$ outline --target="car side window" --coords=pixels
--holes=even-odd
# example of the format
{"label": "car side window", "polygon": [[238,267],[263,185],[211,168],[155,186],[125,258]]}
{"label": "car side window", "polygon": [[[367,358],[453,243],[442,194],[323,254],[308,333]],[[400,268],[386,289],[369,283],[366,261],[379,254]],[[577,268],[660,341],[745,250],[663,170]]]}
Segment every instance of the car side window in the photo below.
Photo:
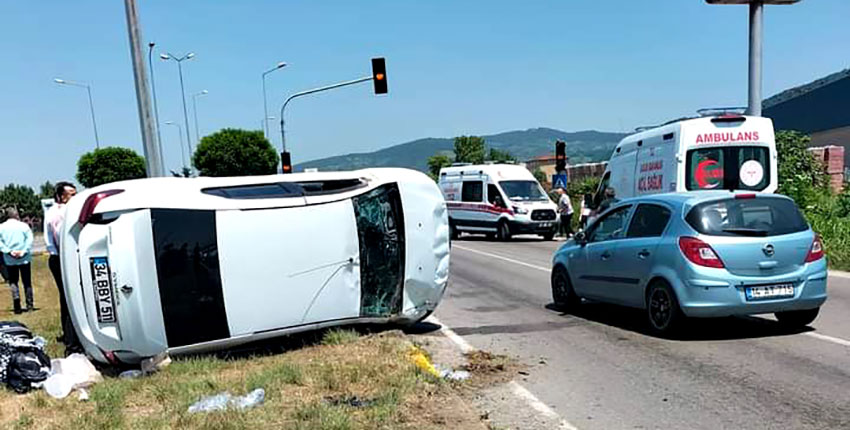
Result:
{"label": "car side window", "polygon": [[483,202],[483,181],[464,181],[462,188],[462,201],[467,202]]}
{"label": "car side window", "polygon": [[661,236],[669,221],[671,216],[671,211],[662,206],[651,204],[640,204],[637,208],[628,228],[627,238],[657,237]]}
{"label": "car side window", "polygon": [[487,189],[487,198],[489,203],[496,206],[504,207],[504,202],[498,189],[494,184],[488,184]]}
{"label": "car side window", "polygon": [[591,233],[589,235],[588,242],[598,242],[617,239],[624,237],[625,229],[625,222],[631,207],[627,205],[615,209],[596,222]]}

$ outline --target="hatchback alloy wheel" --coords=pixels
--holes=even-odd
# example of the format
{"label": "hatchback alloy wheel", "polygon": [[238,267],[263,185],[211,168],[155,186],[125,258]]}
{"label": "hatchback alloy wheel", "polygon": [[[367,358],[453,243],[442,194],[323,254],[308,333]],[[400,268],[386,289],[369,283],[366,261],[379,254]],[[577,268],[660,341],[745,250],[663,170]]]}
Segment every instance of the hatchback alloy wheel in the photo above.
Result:
{"label": "hatchback alloy wheel", "polygon": [[563,266],[559,265],[553,269],[551,277],[551,282],[553,302],[558,309],[564,312],[574,311],[581,301],[581,298],[577,296],[572,286],[566,269]]}
{"label": "hatchback alloy wheel", "polygon": [[681,312],[674,294],[670,286],[663,282],[656,282],[650,288],[648,296],[647,310],[650,324],[652,329],[659,333],[666,334],[671,332],[676,328],[678,320],[681,319]]}

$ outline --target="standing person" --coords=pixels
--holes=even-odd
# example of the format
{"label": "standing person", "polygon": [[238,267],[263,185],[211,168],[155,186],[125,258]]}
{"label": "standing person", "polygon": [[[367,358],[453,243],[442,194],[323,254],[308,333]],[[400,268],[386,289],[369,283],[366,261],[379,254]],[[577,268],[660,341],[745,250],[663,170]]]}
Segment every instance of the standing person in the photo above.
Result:
{"label": "standing person", "polygon": [[26,300],[26,311],[34,311],[33,295],[31,279],[31,252],[33,240],[32,232],[29,226],[21,221],[17,209],[13,208],[6,208],[7,220],[0,225],[0,250],[3,254],[4,262],[7,268],[9,278],[8,283],[12,293],[14,313],[19,315],[22,311],[18,281],[23,282]]}
{"label": "standing person", "polygon": [[558,192],[560,196],[558,206],[560,217],[560,232],[567,238],[571,237],[573,233],[571,226],[571,221],[574,210],[573,209],[570,197],[563,188],[560,188]]}
{"label": "standing person", "polygon": [[579,228],[582,229],[586,228],[586,226],[588,219],[591,214],[592,198],[592,194],[586,193],[583,197],[581,202],[580,211],[580,215]]}
{"label": "standing person", "polygon": [[74,185],[68,182],[57,182],[54,191],[54,205],[45,213],[44,236],[49,256],[48,265],[59,292],[60,308],[61,333],[58,340],[65,344],[66,350],[66,355],[76,352],[82,352],[82,348],[77,337],[73,324],[71,320],[65,295],[61,270],[60,249],[60,236],[65,214],[65,204],[77,193]]}

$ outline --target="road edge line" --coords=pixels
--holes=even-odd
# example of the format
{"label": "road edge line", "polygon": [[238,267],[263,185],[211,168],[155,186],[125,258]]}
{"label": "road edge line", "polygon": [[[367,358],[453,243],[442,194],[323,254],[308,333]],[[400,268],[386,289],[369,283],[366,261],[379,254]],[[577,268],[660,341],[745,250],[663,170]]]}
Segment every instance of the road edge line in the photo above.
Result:
{"label": "road edge line", "polygon": [[843,346],[850,347],[850,341],[843,339],[821,334],[814,332],[806,332],[801,334],[803,334],[817,339],[834,343]]}
{"label": "road edge line", "polygon": [[535,265],[516,260],[506,257],[477,250],[456,245],[453,245],[452,248],[460,249],[466,251],[490,257],[499,259],[516,264],[543,271],[550,272],[551,269],[540,266]]}
{"label": "road edge line", "polygon": [[[515,396],[522,399],[533,409],[542,415],[552,420],[558,421],[558,428],[564,430],[578,430],[578,428],[568,422],[531,392],[520,384],[515,380],[511,380],[508,384]],[[463,353],[467,353],[477,350],[464,339],[445,324],[432,315],[427,318],[432,323],[441,326],[440,332],[459,347]]]}

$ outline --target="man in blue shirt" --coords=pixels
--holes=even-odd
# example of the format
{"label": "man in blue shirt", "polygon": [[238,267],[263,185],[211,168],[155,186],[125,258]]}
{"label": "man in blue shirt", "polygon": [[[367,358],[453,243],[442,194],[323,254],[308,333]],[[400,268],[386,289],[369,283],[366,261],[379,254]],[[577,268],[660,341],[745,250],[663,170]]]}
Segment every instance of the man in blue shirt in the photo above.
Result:
{"label": "man in blue shirt", "polygon": [[22,312],[18,283],[19,279],[23,283],[26,296],[27,311],[34,310],[31,277],[31,253],[33,238],[32,232],[29,226],[21,221],[18,212],[15,208],[6,208],[7,220],[0,225],[0,251],[3,255],[4,262],[7,267],[9,277],[8,281],[12,294],[15,315]]}

